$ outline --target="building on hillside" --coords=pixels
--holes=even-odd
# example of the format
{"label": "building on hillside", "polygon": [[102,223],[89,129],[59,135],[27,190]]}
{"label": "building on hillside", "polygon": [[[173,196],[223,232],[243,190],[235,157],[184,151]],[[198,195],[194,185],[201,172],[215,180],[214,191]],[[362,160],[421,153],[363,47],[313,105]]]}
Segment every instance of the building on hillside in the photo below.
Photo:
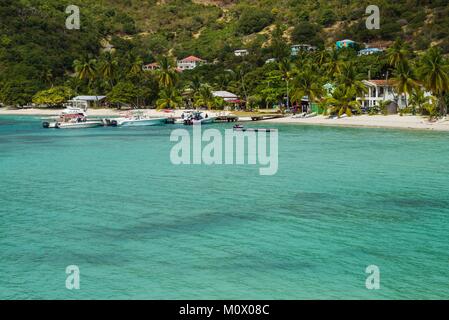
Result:
{"label": "building on hillside", "polygon": [[249,55],[249,51],[245,49],[238,49],[240,50],[235,50],[234,53],[235,56],[240,57],[248,56]]}
{"label": "building on hillside", "polygon": [[153,71],[158,70],[160,69],[160,65],[157,63],[152,63],[150,64],[144,65],[142,68],[143,71]]}
{"label": "building on hillside", "polygon": [[337,40],[336,45],[337,49],[350,48],[355,48],[356,44],[357,43],[353,41],[348,39],[344,39],[346,40],[338,41]]}
{"label": "building on hillside", "polygon": [[273,63],[277,62],[277,59],[275,58],[271,58],[267,60],[266,59],[265,64]]}
{"label": "building on hillside", "polygon": [[291,46],[291,55],[293,56],[297,56],[301,51],[308,52],[312,52],[317,50],[317,47],[307,44],[297,44],[299,45],[295,45]]}
{"label": "building on hillside", "polygon": [[190,56],[188,57],[177,61],[177,66],[180,71],[191,70],[192,70],[199,66],[207,63],[208,62],[200,58],[194,56]]}
{"label": "building on hillside", "polygon": [[370,55],[375,54],[382,53],[384,50],[377,48],[365,48],[367,49],[363,49],[358,52],[358,56],[366,55]]}

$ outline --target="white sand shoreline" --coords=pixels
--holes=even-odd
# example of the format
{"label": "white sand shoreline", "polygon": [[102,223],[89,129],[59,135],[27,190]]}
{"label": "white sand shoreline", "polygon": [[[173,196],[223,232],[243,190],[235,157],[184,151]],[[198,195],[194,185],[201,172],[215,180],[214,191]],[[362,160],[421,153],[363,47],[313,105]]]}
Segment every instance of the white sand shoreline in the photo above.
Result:
{"label": "white sand shoreline", "polygon": [[[418,116],[405,115],[407,116],[391,115],[387,116],[379,115],[370,116],[366,115],[344,118],[336,119],[329,119],[328,117],[320,116],[304,119],[298,119],[290,117],[267,120],[258,123],[309,125],[335,126],[348,127],[382,128],[399,129],[424,130],[433,131],[449,131],[449,119],[433,122],[429,122],[427,118]],[[57,116],[61,113],[62,109],[32,109],[8,110],[4,108],[0,110],[0,116],[5,115],[34,116]],[[125,110],[105,109],[89,109],[89,115],[93,117],[117,117],[128,113]],[[150,116],[155,117],[167,117],[169,116],[180,117],[183,111],[178,109],[172,113],[163,112],[152,109],[145,109],[144,112]],[[208,111],[209,115],[214,116],[220,112]]]}
{"label": "white sand shoreline", "polygon": [[295,119],[291,117],[268,120],[265,122],[275,123],[307,125],[321,125],[330,126],[353,127],[379,128],[400,129],[422,130],[437,131],[449,131],[449,120],[441,120],[434,122],[429,122],[427,118],[418,116],[405,115],[407,116],[391,115],[388,116],[378,115],[371,116],[365,115],[355,116],[346,118],[334,119],[330,119],[327,117],[321,116],[305,119]]}

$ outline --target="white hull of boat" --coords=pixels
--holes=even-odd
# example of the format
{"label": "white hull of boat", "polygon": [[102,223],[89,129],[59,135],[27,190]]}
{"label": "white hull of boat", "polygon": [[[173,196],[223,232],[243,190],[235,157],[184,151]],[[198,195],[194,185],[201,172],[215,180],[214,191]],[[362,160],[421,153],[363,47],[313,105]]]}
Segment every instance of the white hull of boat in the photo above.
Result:
{"label": "white hull of boat", "polygon": [[199,125],[210,124],[214,123],[217,118],[215,117],[208,117],[210,118],[206,118],[199,120],[193,120],[193,124],[195,125]]}
{"label": "white hull of boat", "polygon": [[92,128],[102,126],[102,123],[98,122],[83,122],[79,123],[58,123],[54,126],[57,128],[62,129],[75,129]]}
{"label": "white hull of boat", "polygon": [[126,127],[143,126],[156,126],[165,124],[167,120],[167,118],[158,118],[156,119],[138,119],[134,120],[130,119],[117,119],[117,125],[120,126]]}

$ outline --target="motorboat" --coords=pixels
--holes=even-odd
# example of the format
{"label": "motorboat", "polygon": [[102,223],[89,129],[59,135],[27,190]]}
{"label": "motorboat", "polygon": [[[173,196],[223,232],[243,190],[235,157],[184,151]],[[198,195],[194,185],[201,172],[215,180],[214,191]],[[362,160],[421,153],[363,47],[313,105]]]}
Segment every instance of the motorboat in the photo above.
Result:
{"label": "motorboat", "polygon": [[42,124],[44,128],[67,129],[73,129],[92,128],[96,127],[103,126],[102,120],[89,120],[87,117],[86,108],[82,108],[87,105],[80,105],[81,101],[70,101],[66,108],[61,114],[55,121],[44,121]]}
{"label": "motorboat", "polygon": [[115,126],[129,127],[138,126],[154,126],[163,125],[167,123],[168,118],[152,118],[145,115],[141,112],[135,112],[133,113],[128,115],[128,116],[111,120],[112,125]]}
{"label": "motorboat", "polygon": [[208,113],[200,112],[192,112],[191,115],[184,119],[184,124],[187,125],[201,125],[214,123],[216,121],[217,117],[212,117],[207,114]]}
{"label": "motorboat", "polygon": [[276,129],[258,128],[245,128],[245,127],[241,125],[237,125],[233,127],[233,130],[237,132],[256,132],[254,133],[263,132],[269,133],[271,132],[275,132],[279,131]]}

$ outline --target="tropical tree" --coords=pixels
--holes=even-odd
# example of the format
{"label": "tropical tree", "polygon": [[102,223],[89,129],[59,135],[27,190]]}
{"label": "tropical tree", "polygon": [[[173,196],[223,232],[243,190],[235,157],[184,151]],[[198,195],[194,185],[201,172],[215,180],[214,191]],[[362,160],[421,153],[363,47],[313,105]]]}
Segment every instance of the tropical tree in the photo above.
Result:
{"label": "tropical tree", "polygon": [[323,67],[324,67],[325,72],[330,78],[334,79],[340,75],[343,62],[340,58],[339,53],[339,51],[334,49],[334,50],[330,51],[328,54]]}
{"label": "tropical tree", "polygon": [[105,52],[107,53],[102,54],[99,61],[97,70],[100,77],[110,85],[110,87],[113,87],[115,82],[116,75],[118,67],[118,62],[116,58],[109,52]]}
{"label": "tropical tree", "polygon": [[98,60],[94,59],[85,58],[81,60],[75,60],[74,62],[74,66],[76,74],[76,75],[80,80],[87,81],[90,83],[95,79],[96,75],[96,67],[97,61]]}
{"label": "tropical tree", "polygon": [[366,87],[360,79],[360,75],[357,70],[355,63],[351,61],[347,62],[342,62],[340,66],[340,72],[337,78],[339,83],[347,87],[354,87],[358,96],[362,95],[366,91]]}
{"label": "tropical tree", "polygon": [[108,94],[108,100],[112,103],[117,105],[120,109],[123,104],[127,105],[131,105],[134,107],[138,107],[138,99],[141,95],[141,90],[136,86],[132,83],[128,81],[123,81],[116,84]]}
{"label": "tropical tree", "polygon": [[168,87],[166,88],[165,88],[160,91],[159,98],[156,103],[157,107],[158,110],[163,109],[174,109],[179,108],[183,101],[181,96],[179,92],[176,88],[172,87]]}
{"label": "tropical tree", "polygon": [[401,38],[398,38],[394,43],[387,51],[387,57],[389,65],[396,68],[397,67],[402,64],[403,64],[407,63],[410,53],[406,44]]}
{"label": "tropical tree", "polygon": [[308,97],[310,103],[319,101],[324,94],[324,89],[320,78],[313,73],[309,70],[304,70],[297,75],[294,79],[293,83],[292,102],[301,103],[303,97]]}
{"label": "tropical tree", "polygon": [[282,77],[282,80],[285,81],[286,86],[285,91],[287,95],[287,107],[289,107],[290,103],[291,82],[293,79],[294,73],[295,71],[294,66],[290,61],[290,60],[286,58],[278,62],[278,69]]}
{"label": "tropical tree", "polygon": [[167,57],[163,57],[158,63],[160,68],[157,71],[157,78],[159,82],[160,87],[165,88],[169,88],[173,87],[176,83],[177,79],[177,74],[175,69],[171,66],[170,61]]}
{"label": "tropical tree", "polygon": [[331,97],[326,98],[326,102],[328,106],[330,106],[332,114],[336,114],[340,118],[344,113],[348,116],[352,116],[354,110],[360,112],[361,102],[356,100],[356,90],[354,86],[348,87],[343,85],[339,85],[334,91]]}
{"label": "tropical tree", "polygon": [[53,87],[47,90],[40,91],[34,95],[32,102],[41,105],[47,105],[51,107],[60,106],[74,95],[73,91],[71,88],[64,86],[56,86],[58,87]]}
{"label": "tropical tree", "polygon": [[408,98],[412,92],[418,85],[416,78],[415,73],[412,67],[406,62],[398,64],[398,65],[394,72],[392,81],[395,87],[398,94],[405,96],[406,105],[408,108]]}
{"label": "tropical tree", "polygon": [[444,58],[439,48],[432,47],[421,58],[418,70],[419,79],[425,88],[433,93],[433,94],[437,99],[437,104],[441,116],[447,115],[447,108],[444,97],[449,90],[449,64],[448,60]]}
{"label": "tropical tree", "polygon": [[143,72],[142,68],[143,64],[143,61],[141,57],[136,57],[132,63],[129,72],[130,75],[136,77],[141,76]]}
{"label": "tropical tree", "polygon": [[200,91],[202,84],[201,79],[198,75],[194,75],[192,79],[189,83],[188,88],[193,96],[194,96]]}
{"label": "tropical tree", "polygon": [[416,116],[417,110],[421,112],[424,110],[423,106],[429,101],[429,98],[425,96],[424,92],[421,88],[417,87],[415,87],[412,92],[410,96],[410,100],[409,102],[412,108],[412,114]]}
{"label": "tropical tree", "polygon": [[209,85],[202,85],[197,93],[195,97],[195,106],[198,107],[207,107],[209,110],[214,108],[216,105],[216,98],[213,94],[212,89]]}

